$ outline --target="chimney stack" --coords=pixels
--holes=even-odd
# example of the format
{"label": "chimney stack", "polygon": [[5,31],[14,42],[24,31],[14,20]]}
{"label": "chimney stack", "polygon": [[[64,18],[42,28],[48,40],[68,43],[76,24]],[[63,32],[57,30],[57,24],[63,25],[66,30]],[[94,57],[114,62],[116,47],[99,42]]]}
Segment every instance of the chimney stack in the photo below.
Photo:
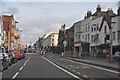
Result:
{"label": "chimney stack", "polygon": [[96,11],[99,12],[101,12],[101,8],[100,5],[97,5]]}
{"label": "chimney stack", "polygon": [[120,16],[120,6],[117,11],[117,15]]}
{"label": "chimney stack", "polygon": [[88,11],[87,14],[87,18],[91,16],[92,16],[92,12],[90,11]]}
{"label": "chimney stack", "polygon": [[112,8],[108,8],[107,13],[107,15],[112,16],[113,15],[113,11]]}

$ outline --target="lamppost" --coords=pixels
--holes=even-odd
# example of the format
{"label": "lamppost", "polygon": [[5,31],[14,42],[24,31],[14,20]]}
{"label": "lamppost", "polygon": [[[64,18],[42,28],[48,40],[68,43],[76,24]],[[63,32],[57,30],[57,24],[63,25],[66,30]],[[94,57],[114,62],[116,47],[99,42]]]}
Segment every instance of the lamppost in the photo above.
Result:
{"label": "lamppost", "polygon": [[67,43],[64,39],[63,43],[64,45],[64,56],[65,54],[65,50]]}

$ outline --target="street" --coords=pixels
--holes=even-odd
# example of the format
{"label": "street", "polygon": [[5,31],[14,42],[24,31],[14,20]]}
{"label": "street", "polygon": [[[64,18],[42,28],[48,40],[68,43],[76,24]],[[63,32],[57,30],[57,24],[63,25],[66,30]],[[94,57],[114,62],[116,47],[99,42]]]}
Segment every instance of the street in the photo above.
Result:
{"label": "street", "polygon": [[27,54],[25,59],[20,61],[17,63],[13,65],[7,70],[3,72],[3,78],[7,80],[10,79],[22,79],[20,78],[25,79],[33,79],[33,80],[41,78],[43,79],[44,78],[48,79],[49,78],[55,78],[53,79],[58,78],[63,78],[63,79],[65,78],[69,80],[77,80],[77,77],[71,73],[68,72],[60,68],[60,69],[53,65],[49,62],[48,62],[46,58],[43,57],[38,54]]}
{"label": "street", "polygon": [[106,69],[90,65],[81,63],[66,59],[57,54],[49,53],[42,55],[36,53],[28,54],[30,53],[26,54],[26,58],[22,60],[13,65],[5,71],[3,73],[3,80],[6,79],[6,80],[11,79],[18,79],[22,80],[27,79],[32,79],[34,80],[39,79],[37,80],[44,79],[53,79],[74,80],[91,80],[118,80],[120,73],[119,73],[116,71]]}
{"label": "street", "polygon": [[119,79],[120,73],[119,71],[116,71],[104,68],[97,66],[86,64],[78,62],[71,60],[66,59],[61,57],[60,55],[56,54],[49,54],[45,56],[47,57],[47,58],[57,64],[63,67],[68,70],[77,75],[84,80],[85,79],[92,80],[90,79],[95,80],[119,80],[120,78]]}

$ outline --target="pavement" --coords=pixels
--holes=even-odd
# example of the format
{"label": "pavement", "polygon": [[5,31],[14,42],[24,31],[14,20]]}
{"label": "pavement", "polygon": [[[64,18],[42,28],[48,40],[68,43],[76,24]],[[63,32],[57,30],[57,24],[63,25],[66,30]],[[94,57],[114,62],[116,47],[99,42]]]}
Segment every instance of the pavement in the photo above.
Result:
{"label": "pavement", "polygon": [[75,61],[84,63],[94,65],[96,66],[105,68],[110,69],[117,71],[119,71],[120,73],[120,62],[112,60],[111,62],[109,59],[104,58],[100,58],[90,57],[78,58],[67,56],[62,56],[61,54],[55,53],[53,53],[67,59]]}
{"label": "pavement", "polygon": [[67,57],[63,57],[65,58],[79,62],[85,63],[97,66],[102,67],[109,69],[116,70],[116,71],[120,71],[120,62],[114,61],[109,61],[108,59],[102,58],[96,58],[92,57],[94,58],[89,57],[81,59],[82,58],[77,58]]}

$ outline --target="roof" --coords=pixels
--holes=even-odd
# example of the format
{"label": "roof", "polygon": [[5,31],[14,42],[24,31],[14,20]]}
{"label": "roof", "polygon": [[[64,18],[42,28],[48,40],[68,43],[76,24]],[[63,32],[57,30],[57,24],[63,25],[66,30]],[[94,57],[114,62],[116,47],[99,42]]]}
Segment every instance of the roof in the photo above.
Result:
{"label": "roof", "polygon": [[103,17],[100,27],[99,31],[101,31],[104,21],[106,21],[108,25],[109,29],[111,29],[111,16],[107,15],[103,16]]}

